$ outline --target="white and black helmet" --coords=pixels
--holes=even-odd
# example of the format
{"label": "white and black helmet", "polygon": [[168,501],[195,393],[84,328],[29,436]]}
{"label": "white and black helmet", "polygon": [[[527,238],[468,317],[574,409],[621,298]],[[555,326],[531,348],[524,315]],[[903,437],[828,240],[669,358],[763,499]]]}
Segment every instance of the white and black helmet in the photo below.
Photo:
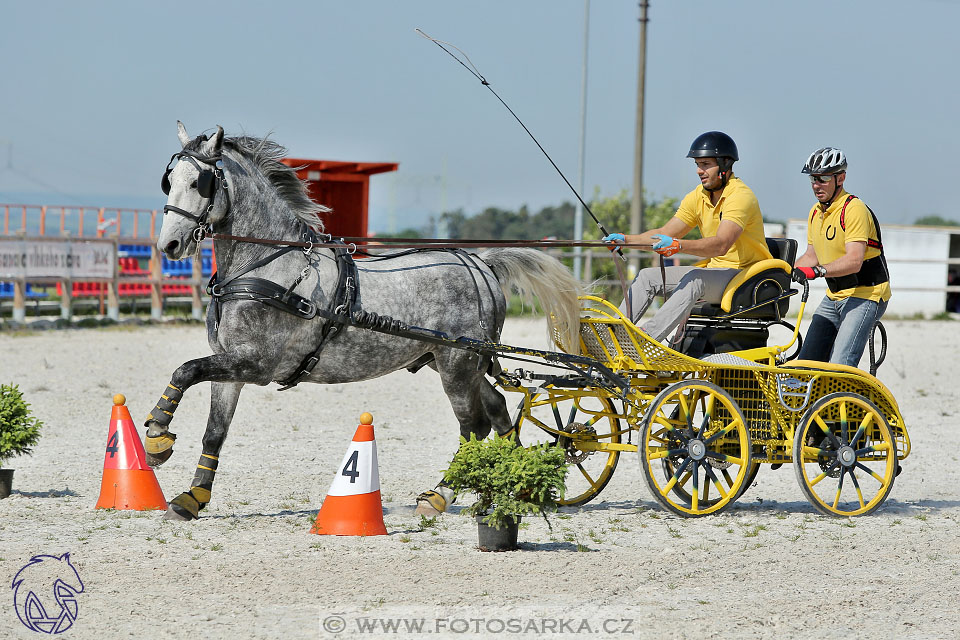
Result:
{"label": "white and black helmet", "polygon": [[807,160],[802,170],[802,174],[808,174],[819,175],[840,173],[846,171],[847,167],[847,161],[844,154],[840,149],[829,147],[824,147],[813,152]]}

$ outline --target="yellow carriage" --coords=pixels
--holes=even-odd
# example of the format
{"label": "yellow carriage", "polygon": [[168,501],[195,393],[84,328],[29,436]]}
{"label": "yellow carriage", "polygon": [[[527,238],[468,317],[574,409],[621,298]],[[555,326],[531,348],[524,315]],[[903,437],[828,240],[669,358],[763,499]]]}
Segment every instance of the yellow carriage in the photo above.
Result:
{"label": "yellow carriage", "polygon": [[[638,452],[645,481],[658,504],[679,515],[693,517],[719,512],[735,501],[751,483],[762,465],[792,465],[803,494],[817,510],[827,515],[850,516],[871,513],[886,499],[901,468],[899,462],[910,453],[910,443],[902,415],[891,392],[873,375],[852,367],[809,361],[785,361],[785,352],[798,340],[799,320],[793,330],[793,338],[786,346],[757,346],[694,358],[655,342],[604,299],[588,296],[581,298],[580,353],[621,377],[628,385],[595,384],[597,376],[544,376],[539,387],[501,381],[503,388],[525,394],[514,425],[519,431],[537,427],[567,449],[567,460],[571,467],[564,504],[581,505],[598,495],[612,477],[623,452]],[[790,265],[778,264],[780,290],[768,300],[779,318],[784,299],[794,293],[781,285]]]}

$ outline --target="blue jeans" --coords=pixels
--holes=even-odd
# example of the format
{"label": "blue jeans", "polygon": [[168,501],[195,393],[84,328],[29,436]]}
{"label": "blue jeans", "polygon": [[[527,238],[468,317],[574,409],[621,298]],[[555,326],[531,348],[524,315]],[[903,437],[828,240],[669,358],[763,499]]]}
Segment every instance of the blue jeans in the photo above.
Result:
{"label": "blue jeans", "polygon": [[840,300],[831,300],[826,295],[814,314],[798,357],[802,359],[829,362],[857,367],[874,326],[884,313],[887,306],[887,301],[876,302],[862,298],[851,297]]}

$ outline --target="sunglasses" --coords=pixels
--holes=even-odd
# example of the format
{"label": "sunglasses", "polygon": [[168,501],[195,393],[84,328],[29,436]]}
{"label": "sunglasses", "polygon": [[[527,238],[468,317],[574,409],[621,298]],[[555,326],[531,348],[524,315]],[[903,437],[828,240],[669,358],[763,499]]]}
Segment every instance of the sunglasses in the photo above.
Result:
{"label": "sunglasses", "polygon": [[812,183],[817,183],[826,184],[830,182],[834,178],[833,174],[829,175],[810,175],[809,178]]}

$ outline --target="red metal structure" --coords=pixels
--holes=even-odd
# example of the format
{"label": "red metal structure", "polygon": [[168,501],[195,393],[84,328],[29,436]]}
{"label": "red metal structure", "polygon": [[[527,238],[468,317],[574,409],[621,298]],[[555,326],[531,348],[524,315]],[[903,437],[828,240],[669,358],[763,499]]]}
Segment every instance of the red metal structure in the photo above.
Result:
{"label": "red metal structure", "polygon": [[316,202],[331,208],[332,212],[321,216],[324,223],[326,232],[338,236],[368,236],[368,200],[370,175],[398,170],[398,163],[355,162],[286,158],[282,161],[292,168],[296,168],[298,177],[307,182],[309,196]]}

